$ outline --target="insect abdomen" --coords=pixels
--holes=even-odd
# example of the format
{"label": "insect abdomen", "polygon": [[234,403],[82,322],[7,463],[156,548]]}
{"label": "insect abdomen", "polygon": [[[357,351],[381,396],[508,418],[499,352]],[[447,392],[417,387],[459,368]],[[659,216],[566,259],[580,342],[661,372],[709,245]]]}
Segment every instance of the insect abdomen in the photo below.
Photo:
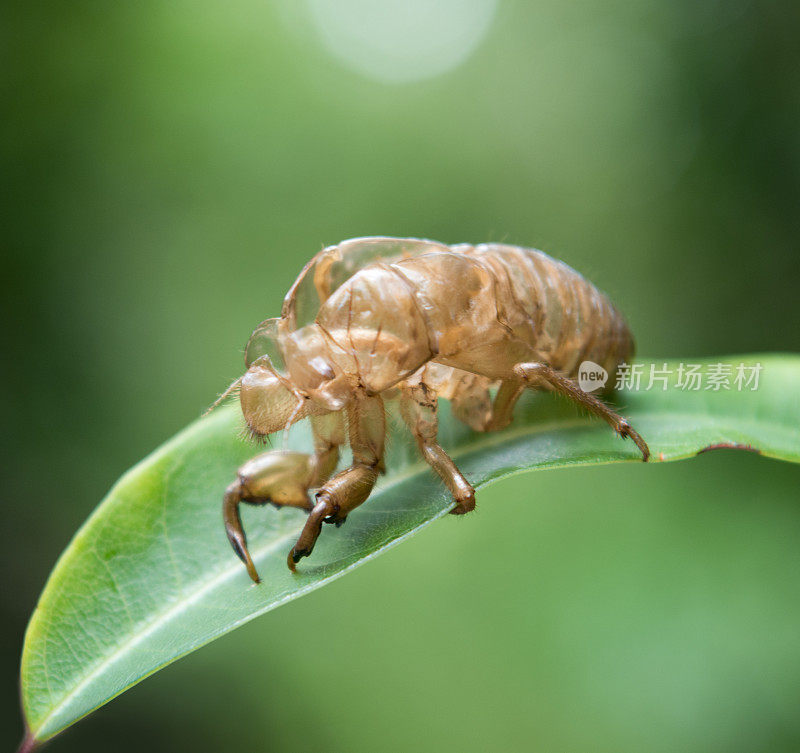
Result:
{"label": "insect abdomen", "polygon": [[556,369],[572,376],[582,361],[591,359],[613,373],[619,363],[631,357],[634,350],[633,338],[623,317],[604,293],[569,266],[537,250],[499,244],[484,244],[462,250],[491,267],[498,282],[499,308],[507,310],[506,317],[516,308],[533,329],[530,340],[540,359]]}
{"label": "insect abdomen", "polygon": [[316,321],[324,328],[368,388],[377,392],[404,378],[429,360],[496,379],[507,378],[515,363],[540,361],[570,376],[583,360],[593,360],[613,374],[619,362],[631,356],[633,342],[624,320],[605,296],[574,270],[538,251],[497,244],[477,246],[463,246],[388,263],[380,261],[363,268],[343,284],[321,307]]}

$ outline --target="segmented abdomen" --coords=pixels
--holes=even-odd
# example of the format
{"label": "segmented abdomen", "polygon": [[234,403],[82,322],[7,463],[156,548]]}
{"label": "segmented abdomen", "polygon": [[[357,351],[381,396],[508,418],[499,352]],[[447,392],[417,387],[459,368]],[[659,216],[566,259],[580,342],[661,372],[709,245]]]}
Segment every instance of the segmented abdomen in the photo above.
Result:
{"label": "segmented abdomen", "polygon": [[618,364],[632,357],[634,350],[633,337],[623,316],[599,289],[566,264],[537,250],[499,244],[484,244],[473,247],[457,247],[453,249],[473,257],[492,268],[498,284],[498,307],[509,319],[514,308],[532,325],[531,343],[547,364],[573,377],[582,360],[591,360],[603,366],[610,372],[615,371]]}
{"label": "segmented abdomen", "polygon": [[633,340],[624,320],[605,295],[568,266],[538,251],[499,244],[445,247],[432,245],[431,252],[403,258],[380,259],[361,268],[334,291],[321,307],[315,320],[336,347],[337,359],[346,370],[357,372],[367,387],[378,392],[407,377],[428,361],[483,375],[492,380],[509,378],[516,362],[539,360],[572,377],[583,360],[595,361],[613,375],[618,364],[633,354]]}

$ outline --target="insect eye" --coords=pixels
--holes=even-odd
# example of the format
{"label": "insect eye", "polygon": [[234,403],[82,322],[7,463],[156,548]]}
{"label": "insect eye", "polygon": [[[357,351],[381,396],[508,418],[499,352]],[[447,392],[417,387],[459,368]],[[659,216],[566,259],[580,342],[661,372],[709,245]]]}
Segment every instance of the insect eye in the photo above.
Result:
{"label": "insect eye", "polygon": [[278,343],[278,318],[272,318],[264,321],[253,332],[245,348],[245,365],[248,369],[259,357],[268,356],[274,368],[283,371],[285,367],[283,359]]}

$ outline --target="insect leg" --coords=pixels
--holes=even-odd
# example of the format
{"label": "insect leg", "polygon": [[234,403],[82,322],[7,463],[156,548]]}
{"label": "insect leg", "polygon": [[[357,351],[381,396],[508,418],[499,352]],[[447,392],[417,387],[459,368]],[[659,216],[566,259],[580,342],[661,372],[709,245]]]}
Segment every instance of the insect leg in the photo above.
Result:
{"label": "insect leg", "polygon": [[295,507],[309,511],[314,510],[308,495],[309,487],[321,486],[328,479],[335,468],[339,457],[339,447],[344,441],[344,427],[341,412],[311,418],[315,447],[315,455],[295,452],[270,451],[257,456],[239,468],[237,480],[227,488],[223,501],[223,518],[228,538],[235,552],[245,564],[251,579],[259,583],[259,577],[249,552],[239,510],[240,503]]}
{"label": "insect leg", "polygon": [[309,510],[313,509],[307,491],[314,465],[313,458],[304,453],[295,452],[269,451],[252,458],[239,468],[237,479],[226,490],[223,500],[223,518],[227,535],[233,549],[245,565],[252,580],[258,584],[259,577],[247,547],[246,536],[242,526],[239,508],[240,503],[260,505],[269,503],[279,506],[288,506]]}
{"label": "insect leg", "polygon": [[464,372],[453,389],[450,401],[453,413],[458,419],[475,431],[487,431],[491,420],[492,412],[492,402],[489,390],[490,381],[486,377]]}
{"label": "insect leg", "polygon": [[[493,400],[490,396],[487,379],[468,374],[472,382],[461,381],[450,400],[454,415],[461,421],[476,431],[486,432],[500,430],[512,423],[515,404],[527,386],[523,379],[513,378],[503,380]],[[486,385],[479,383],[480,378],[486,381]]]}
{"label": "insect leg", "polygon": [[415,438],[424,458],[438,474],[454,497],[456,505],[450,513],[463,514],[472,511],[475,507],[475,497],[474,490],[452,460],[437,442],[438,423],[436,393],[422,383],[404,389],[400,404],[402,416]]}
{"label": "insect leg", "polygon": [[340,411],[319,416],[312,416],[310,420],[315,444],[315,454],[311,462],[313,463],[309,486],[313,488],[319,487],[329,479],[339,461],[339,448],[345,441],[345,436],[343,416]]}
{"label": "insect leg", "polygon": [[353,461],[351,466],[337,474],[323,485],[316,493],[317,500],[295,545],[289,553],[286,563],[293,572],[296,564],[301,558],[311,554],[324,522],[340,525],[345,521],[348,514],[368,498],[377,479],[383,454],[386,428],[383,400],[378,396],[359,396],[347,409],[347,421]]}
{"label": "insect leg", "polygon": [[585,392],[573,381],[561,375],[545,364],[541,363],[519,363],[514,368],[514,372],[529,385],[544,382],[550,385],[556,391],[584,407],[592,413],[602,418],[622,437],[630,437],[641,451],[644,462],[648,460],[650,453],[648,446],[641,436],[630,426],[626,419],[615,412],[592,394]]}
{"label": "insect leg", "polygon": [[493,401],[491,415],[486,431],[492,431],[499,430],[508,426],[512,421],[514,408],[517,401],[526,387],[526,383],[521,379],[507,379],[502,381]]}

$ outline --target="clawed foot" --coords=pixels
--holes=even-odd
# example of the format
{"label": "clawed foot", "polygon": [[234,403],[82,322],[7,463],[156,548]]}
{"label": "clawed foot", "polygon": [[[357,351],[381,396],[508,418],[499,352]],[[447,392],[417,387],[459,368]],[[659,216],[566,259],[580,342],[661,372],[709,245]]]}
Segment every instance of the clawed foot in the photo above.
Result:
{"label": "clawed foot", "polygon": [[[287,566],[292,572],[296,572],[296,565],[302,558],[310,555],[313,550],[313,545],[309,547],[297,545],[290,550],[287,559]],[[347,520],[347,515],[341,515],[337,512],[324,518],[322,522],[335,525],[339,529]]]}
{"label": "clawed foot", "polygon": [[293,507],[309,511],[313,508],[307,492],[313,470],[311,455],[292,451],[271,451],[257,456],[240,467],[238,474],[238,479],[227,488],[223,501],[223,517],[228,540],[237,555],[243,562],[252,581],[259,584],[260,579],[248,549],[239,511],[240,502],[257,505],[271,504],[276,507]]}
{"label": "clawed foot", "polygon": [[311,554],[312,549],[293,547],[290,551],[287,558],[287,566],[291,572],[296,573],[296,565],[300,560],[302,558]]}
{"label": "clawed foot", "polygon": [[240,487],[240,482],[237,481],[230,485],[226,491],[223,504],[223,514],[227,536],[232,547],[237,555],[245,565],[248,573],[255,584],[259,583],[260,579],[247,547],[246,537],[241,522],[238,505],[241,500]]}
{"label": "clawed foot", "polygon": [[338,510],[326,492],[317,492],[317,502],[311,511],[304,527],[295,545],[290,551],[287,558],[287,566],[292,572],[296,572],[296,565],[300,559],[311,554],[322,527],[323,520],[335,514]]}
{"label": "clawed foot", "polygon": [[641,452],[643,462],[647,462],[649,458],[650,454],[649,448],[647,444],[643,439],[630,425],[625,419],[621,419],[618,424],[617,431],[620,436],[624,438],[628,437],[632,439]]}

